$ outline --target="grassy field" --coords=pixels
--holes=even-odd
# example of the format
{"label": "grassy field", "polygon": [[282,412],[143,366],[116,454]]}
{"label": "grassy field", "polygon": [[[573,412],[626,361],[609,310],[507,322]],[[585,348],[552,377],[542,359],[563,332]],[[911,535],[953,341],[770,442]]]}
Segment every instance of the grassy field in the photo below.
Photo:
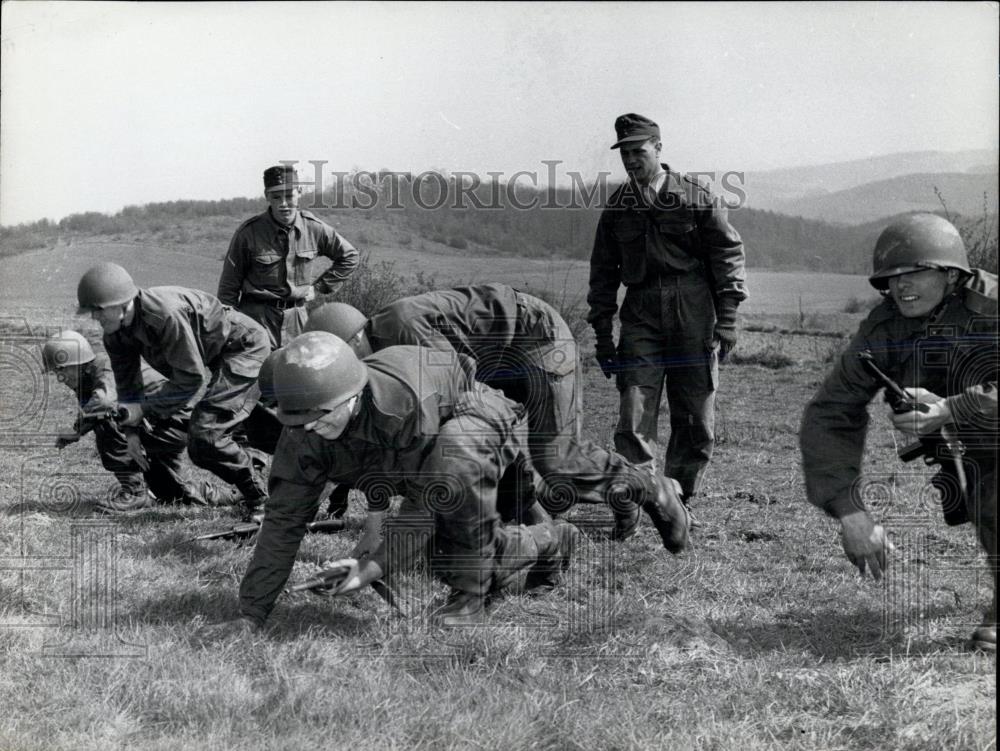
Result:
{"label": "grassy field", "polygon": [[[842,555],[834,524],[805,503],[797,449],[798,416],[844,340],[823,333],[853,330],[863,313],[843,313],[845,298],[869,296],[862,280],[757,275],[757,297],[747,308],[738,362],[721,368],[717,450],[697,512],[704,524],[683,556],[666,555],[649,525],[624,546],[607,542],[610,517],[602,508],[576,507],[570,515],[586,532],[564,585],[542,597],[512,596],[496,604],[487,627],[446,632],[425,626],[417,605],[440,603],[444,588],[413,575],[402,589],[414,617],[401,621],[371,591],[332,601],[305,595],[281,597],[267,633],[244,643],[202,644],[192,637],[197,626],[236,615],[236,590],[252,548],[223,541],[191,542],[190,537],[231,523],[226,511],[157,510],[110,521],[94,516],[93,504],[114,482],[100,467],[90,437],[60,453],[47,445],[50,434],[73,419],[69,393],[41,378],[30,352],[47,327],[85,323],[69,315],[78,274],[98,258],[120,259],[146,284],[178,283],[214,289],[220,251],[198,248],[185,255],[140,243],[68,244],[8,258],[2,277],[0,423],[0,749],[630,749],[985,749],[995,747],[995,661],[960,649],[990,595],[988,577],[971,528],[945,528],[925,491],[926,475],[898,462],[885,410],[878,404],[866,462],[870,506],[892,531],[898,549],[885,582],[861,581]],[[418,268],[446,283],[494,278],[513,282],[530,271],[539,286],[579,285],[580,268],[416,249],[394,256],[407,275]],[[584,375],[585,435],[608,444],[618,408],[614,389],[593,366]],[[354,502],[343,534],[307,537],[292,578],[299,580],[350,549],[362,523],[363,506]]]}

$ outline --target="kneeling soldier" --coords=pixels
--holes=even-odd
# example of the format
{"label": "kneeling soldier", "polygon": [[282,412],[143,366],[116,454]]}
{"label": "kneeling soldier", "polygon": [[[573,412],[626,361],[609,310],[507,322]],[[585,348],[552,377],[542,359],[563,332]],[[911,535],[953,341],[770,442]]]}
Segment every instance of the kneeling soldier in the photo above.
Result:
{"label": "kneeling soldier", "polygon": [[[252,560],[240,588],[240,611],[247,623],[262,626],[289,575],[307,522],[314,516],[326,480],[353,484],[371,499],[401,494],[428,510],[433,520],[437,563],[452,589],[448,601],[434,616],[443,626],[479,622],[487,593],[507,574],[497,571],[497,558],[507,547],[507,530],[500,528],[495,506],[498,479],[522,449],[524,421],[519,407],[498,392],[476,383],[465,359],[454,355],[443,362],[441,354],[421,347],[394,346],[360,360],[340,338],[324,332],[308,332],[275,354],[273,384],[284,429],[271,468],[268,509]],[[350,592],[376,580],[384,574],[389,556],[384,542],[370,558],[350,559],[351,574],[334,593]],[[535,559],[515,562],[515,566],[551,565],[552,551],[536,551]],[[565,534],[556,528],[556,536],[561,542]]]}
{"label": "kneeling soldier", "polygon": [[997,562],[996,493],[997,399],[997,276],[969,268],[965,246],[956,228],[933,214],[915,214],[888,226],[877,240],[870,283],[886,297],[861,325],[848,349],[805,409],[799,434],[808,499],[841,522],[845,554],[864,573],[867,566],[880,579],[890,545],[881,526],[874,523],[855,490],[859,477],[868,422],[867,406],[883,384],[857,354],[868,351],[876,368],[905,389],[906,404],[896,404],[892,421],[895,428],[918,437],[933,450],[941,470],[932,485],[945,491],[942,500],[946,523],[957,524],[970,520],[975,524],[993,576],[994,596],[982,625],[973,632],[973,647],[995,651],[996,634],[995,595]]}
{"label": "kneeling soldier", "polygon": [[[614,538],[623,540],[635,534],[639,521],[639,506],[633,500],[662,493],[672,502],[675,496],[673,482],[637,469],[621,456],[580,437],[582,404],[578,390],[577,345],[563,317],[547,302],[500,283],[435,291],[401,299],[375,312],[369,321],[353,306],[337,302],[327,303],[311,313],[305,329],[328,331],[346,340],[360,357],[394,345],[419,345],[467,356],[476,361],[476,378],[527,408],[528,446],[532,463],[550,490],[540,498],[542,505],[552,512],[564,511],[575,502],[611,504],[616,520]],[[670,529],[662,543],[672,552],[679,552],[687,542],[686,512],[678,499],[668,505],[670,524],[657,529]]]}
{"label": "kneeling soldier", "polygon": [[[80,410],[72,430],[59,436],[56,443],[59,449],[77,441],[88,432],[94,432],[95,445],[103,466],[119,480],[120,488],[115,498],[102,498],[97,507],[105,511],[134,510],[151,507],[157,502],[205,505],[206,499],[180,476],[180,460],[187,443],[186,420],[173,416],[151,425],[148,421],[137,429],[138,447],[133,444],[110,414],[117,408],[118,396],[110,361],[106,353],[95,353],[86,339],[76,331],[67,330],[55,334],[46,341],[42,349],[43,366],[47,372],[53,372],[58,380],[72,390],[78,399]],[[143,395],[156,394],[167,382],[148,366],[143,366],[141,373]]]}
{"label": "kneeling soldier", "polygon": [[[102,263],[88,270],[80,280],[77,293],[81,313],[88,312],[101,325],[119,393],[120,404],[129,412],[122,426],[138,426],[146,415],[160,420],[176,416],[188,420],[188,453],[194,464],[213,473],[226,482],[236,486],[249,509],[262,504],[267,491],[254,472],[250,457],[233,439],[233,431],[247,417],[259,398],[258,370],[270,351],[266,330],[247,316],[223,306],[214,296],[199,290],[170,286],[138,289],[125,269],[113,263]],[[142,394],[141,357],[168,381],[155,396]]]}

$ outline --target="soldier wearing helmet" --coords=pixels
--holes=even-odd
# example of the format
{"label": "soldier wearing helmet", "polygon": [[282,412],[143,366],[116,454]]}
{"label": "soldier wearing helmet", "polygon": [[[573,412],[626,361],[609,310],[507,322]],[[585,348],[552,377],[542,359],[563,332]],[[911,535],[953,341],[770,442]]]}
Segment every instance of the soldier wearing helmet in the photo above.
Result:
{"label": "soldier wearing helmet", "polygon": [[[320,294],[334,293],[353,274],[359,263],[358,250],[331,227],[309,212],[299,208],[301,189],[295,169],[289,165],[277,165],[265,170],[263,178],[268,210],[244,222],[232,237],[219,281],[217,295],[222,303],[239,309],[267,328],[273,349],[299,334],[306,319],[305,304]],[[316,260],[322,256],[333,262],[323,273],[316,276]]]}
{"label": "soldier wearing helmet", "polygon": [[[945,521],[952,526],[971,521],[976,528],[994,578],[994,598],[971,642],[973,647],[994,651],[996,639],[995,591],[996,573],[996,481],[998,340],[997,335],[997,276],[970,267],[961,235],[951,223],[933,214],[915,214],[894,222],[881,233],[875,246],[870,283],[886,297],[863,322],[849,346],[806,408],[801,423],[800,442],[808,500],[841,522],[844,552],[863,574],[867,567],[877,579],[886,565],[889,545],[884,529],[869,515],[857,490],[869,417],[866,409],[880,387],[855,355],[870,350],[876,365],[920,403],[921,408],[892,415],[892,427],[912,436],[925,437],[941,433],[964,446],[964,456],[942,457],[941,469],[931,484],[940,491]],[[965,495],[956,489],[965,484]]]}
{"label": "soldier wearing helmet", "polygon": [[[271,380],[284,428],[271,468],[268,509],[252,559],[240,587],[240,617],[257,628],[264,623],[289,575],[307,522],[314,518],[326,480],[353,485],[365,492],[374,508],[396,495],[404,496],[431,520],[436,568],[443,572],[452,590],[447,602],[434,616],[444,626],[477,622],[482,617],[487,593],[506,582],[514,570],[548,568],[556,558],[565,559],[575,528],[564,522],[500,528],[495,509],[496,488],[501,475],[519,453],[525,435],[522,409],[498,392],[475,382],[471,363],[463,357],[442,358],[438,352],[415,346],[393,346],[360,360],[342,339],[325,332],[306,332],[275,353]],[[339,561],[353,572],[336,594],[355,590],[377,579],[397,563],[384,542],[371,556]]]}
{"label": "soldier wearing helmet", "polygon": [[[615,376],[620,395],[619,420],[613,438],[621,455],[638,465],[653,468],[656,462],[657,424],[663,394],[669,407],[670,431],[662,472],[680,483],[684,505],[692,503],[714,450],[715,402],[719,364],[737,344],[737,308],[746,297],[744,244],[727,219],[727,208],[695,179],[660,162],[661,144],[659,125],[647,118],[630,112],[615,120],[616,142],[628,179],[611,197],[599,220],[590,261],[589,321],[596,335],[596,358],[607,379]],[[612,333],[616,312],[621,326],[617,348]],[[625,296],[619,310],[619,289],[625,285]]]}
{"label": "soldier wearing helmet", "polygon": [[[97,451],[103,466],[118,479],[120,490],[115,496],[101,499],[98,503],[99,510],[112,512],[152,507],[156,502],[206,505],[206,496],[214,499],[218,495],[212,491],[203,494],[181,478],[180,461],[187,442],[187,422],[176,417],[157,422],[155,432],[146,421],[136,431],[141,445],[135,448],[111,414],[117,407],[118,396],[110,360],[105,352],[95,353],[86,339],[76,331],[66,330],[53,335],[42,346],[43,367],[73,391],[79,403],[79,412],[71,431],[63,433],[56,440],[57,447],[62,448],[78,441],[89,432],[93,431]],[[143,395],[156,394],[166,383],[165,379],[144,363],[141,371]]]}
{"label": "soldier wearing helmet", "polygon": [[[679,552],[686,543],[687,526],[685,510],[676,498],[673,485],[637,470],[623,457],[580,438],[581,404],[577,383],[577,345],[568,326],[556,309],[542,300],[504,285],[492,284],[435,291],[401,299],[374,313],[369,321],[354,307],[334,301],[311,311],[306,330],[324,330],[346,339],[360,356],[395,345],[420,345],[468,356],[477,363],[476,377],[527,408],[529,454],[549,492],[542,494],[541,504],[551,512],[565,511],[574,502],[611,504],[616,520],[614,538],[622,540],[635,534],[639,521],[639,507],[628,499],[656,498],[660,492],[669,500],[667,515],[674,521],[667,525],[657,516],[659,530],[670,530],[662,542],[673,552]],[[661,507],[645,503],[648,513],[658,515]],[[530,474],[520,482],[530,486]]]}
{"label": "soldier wearing helmet", "polygon": [[[89,269],[80,280],[77,293],[81,313],[89,313],[103,327],[103,341],[113,368],[121,405],[129,412],[123,426],[138,426],[144,418],[156,421],[178,418],[188,421],[188,453],[194,464],[213,473],[226,482],[236,486],[248,508],[261,504],[266,497],[265,483],[256,476],[249,455],[232,439],[235,428],[245,419],[258,399],[257,374],[269,351],[267,332],[257,323],[243,314],[225,307],[213,296],[199,290],[170,286],[139,289],[125,269],[113,263],[102,263]],[[167,381],[155,395],[143,393],[141,365],[143,359]]]}

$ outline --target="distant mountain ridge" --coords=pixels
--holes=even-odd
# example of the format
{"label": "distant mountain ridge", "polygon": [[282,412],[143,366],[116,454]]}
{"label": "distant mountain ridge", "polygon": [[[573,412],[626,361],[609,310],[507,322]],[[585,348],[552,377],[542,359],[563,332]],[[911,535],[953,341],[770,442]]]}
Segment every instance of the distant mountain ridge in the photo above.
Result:
{"label": "distant mountain ridge", "polygon": [[827,221],[857,224],[907,211],[922,210],[937,210],[941,207],[932,189],[936,186],[941,190],[951,210],[961,213],[982,213],[983,193],[996,205],[997,168],[1000,152],[993,150],[967,150],[955,152],[928,151],[900,153],[838,163],[745,173],[745,184],[748,207]]}

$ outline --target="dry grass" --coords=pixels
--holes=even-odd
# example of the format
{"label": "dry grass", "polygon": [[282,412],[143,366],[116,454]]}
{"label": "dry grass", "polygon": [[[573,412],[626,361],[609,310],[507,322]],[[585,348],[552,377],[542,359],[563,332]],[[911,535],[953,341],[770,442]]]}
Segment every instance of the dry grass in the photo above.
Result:
{"label": "dry grass", "polygon": [[[649,526],[625,546],[607,543],[608,515],[600,508],[576,507],[571,516],[587,530],[566,583],[545,597],[510,596],[496,605],[486,627],[447,632],[427,627],[419,616],[400,622],[371,591],[338,600],[282,596],[266,634],[242,643],[201,645],[192,637],[197,626],[235,615],[237,586],[252,549],[225,542],[189,543],[189,537],[229,522],[224,511],[153,511],[113,522],[116,547],[99,560],[113,562],[115,614],[107,608],[73,611],[73,528],[92,519],[93,502],[110,485],[88,438],[63,452],[8,439],[0,453],[0,578],[0,748],[5,749],[485,749],[729,749],[982,749],[995,747],[995,661],[961,651],[961,642],[979,619],[990,589],[972,531],[945,527],[921,493],[926,477],[897,462],[887,420],[878,411],[866,463],[874,509],[894,532],[898,550],[885,585],[860,580],[842,556],[833,524],[805,503],[796,449],[800,410],[822,376],[835,338],[750,331],[740,342],[743,355],[778,348],[794,362],[777,371],[753,364],[723,366],[718,411],[719,445],[696,511],[703,522],[690,551],[675,559],[663,552]],[[586,368],[584,433],[602,443],[609,441],[617,410],[616,393],[595,368]],[[293,578],[348,550],[359,533],[363,510],[354,502],[344,534],[306,538]],[[7,438],[10,413],[32,387],[27,372],[13,367],[0,382]],[[54,389],[34,430],[53,430],[70,419],[71,401]],[[443,589],[412,575],[401,589],[411,599],[440,603]],[[52,657],[47,649],[61,644],[78,657]]]}

